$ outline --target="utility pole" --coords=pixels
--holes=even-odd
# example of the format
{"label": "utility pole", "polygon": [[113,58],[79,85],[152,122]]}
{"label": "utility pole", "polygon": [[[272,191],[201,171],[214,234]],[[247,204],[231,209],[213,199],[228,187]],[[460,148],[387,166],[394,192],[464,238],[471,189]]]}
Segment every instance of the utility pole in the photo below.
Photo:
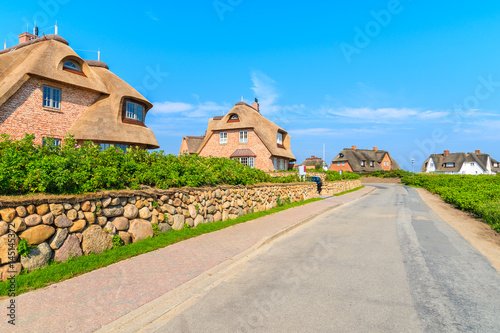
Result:
{"label": "utility pole", "polygon": [[412,183],[414,183],[414,165],[415,159],[413,158],[411,159],[412,165]]}

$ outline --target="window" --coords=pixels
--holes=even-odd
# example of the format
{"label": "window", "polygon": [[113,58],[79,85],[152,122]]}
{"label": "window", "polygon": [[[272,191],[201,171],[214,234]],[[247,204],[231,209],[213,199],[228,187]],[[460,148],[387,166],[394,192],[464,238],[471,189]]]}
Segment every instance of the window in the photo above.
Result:
{"label": "window", "polygon": [[144,116],[144,107],[140,104],[128,101],[126,103],[126,118],[143,122]]}
{"label": "window", "polygon": [[283,145],[283,133],[278,132],[277,137],[277,144],[279,145]]}
{"label": "window", "polygon": [[248,141],[248,135],[247,131],[240,131],[239,134],[239,142],[242,143],[247,143]]}
{"label": "window", "polygon": [[340,161],[338,161],[337,164],[337,166],[340,166]]}
{"label": "window", "polygon": [[277,158],[273,158],[273,162],[274,170],[277,171],[278,169],[278,165]]}
{"label": "window", "polygon": [[52,139],[52,146],[61,146],[61,139],[57,138],[49,137],[43,137],[42,142],[43,140],[43,146],[44,146],[48,145],[51,140],[49,139]]}
{"label": "window", "polygon": [[63,69],[68,69],[80,72],[82,72],[81,66],[77,62],[68,60],[68,61],[65,62],[63,66]]}
{"label": "window", "polygon": [[284,170],[285,168],[285,160],[283,159],[279,159],[279,170]]}
{"label": "window", "polygon": [[344,154],[340,153],[342,154],[339,154],[339,157],[342,157],[340,158],[344,157]]}
{"label": "window", "polygon": [[364,167],[365,166],[365,162],[363,159],[361,162],[361,166]]}
{"label": "window", "polygon": [[44,86],[43,89],[43,107],[45,107],[55,109],[60,109],[61,95],[61,91],[60,89],[48,86]]}
{"label": "window", "polygon": [[452,163],[445,163],[444,166],[446,168],[451,168],[455,167],[455,163],[454,162]]}
{"label": "window", "polygon": [[370,161],[370,167],[374,167],[374,161]]}
{"label": "window", "polygon": [[345,166],[345,163],[347,162],[343,161],[342,164],[342,166]]}
{"label": "window", "polygon": [[237,114],[233,114],[231,116],[230,114],[228,121],[226,122],[239,122],[239,118]]}
{"label": "window", "polygon": [[126,152],[128,145],[121,144],[105,143],[101,143],[100,146],[101,151],[105,150],[111,147],[114,147],[120,149],[124,152]]}
{"label": "window", "polygon": [[494,164],[493,162],[493,167],[497,168],[499,165],[499,163],[495,162]]}
{"label": "window", "polygon": [[241,164],[252,167],[253,169],[254,165],[254,157],[236,157],[232,159],[238,160]]}
{"label": "window", "polygon": [[220,132],[220,144],[227,144],[227,132]]}

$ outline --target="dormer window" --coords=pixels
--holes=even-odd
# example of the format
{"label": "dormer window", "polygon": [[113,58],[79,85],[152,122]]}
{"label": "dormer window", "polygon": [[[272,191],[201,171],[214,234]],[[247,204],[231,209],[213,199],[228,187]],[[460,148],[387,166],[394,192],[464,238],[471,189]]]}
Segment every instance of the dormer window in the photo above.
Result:
{"label": "dormer window", "polygon": [[363,159],[360,164],[362,166],[360,167],[365,167],[365,162]]}
{"label": "dormer window", "polygon": [[498,162],[494,162],[493,165],[493,167],[498,168],[499,167],[499,163]]}
{"label": "dormer window", "polygon": [[280,146],[284,145],[283,144],[283,133],[279,132],[277,134],[277,144]]}
{"label": "dormer window", "polygon": [[126,104],[126,118],[129,119],[138,121],[143,122],[144,118],[144,107],[140,104],[129,101],[127,101]]}
{"label": "dormer window", "polygon": [[374,161],[370,161],[370,167],[374,167]]}
{"label": "dormer window", "polygon": [[445,163],[444,166],[446,168],[453,168],[455,167],[455,163],[453,162],[448,162],[450,163]]}
{"label": "dormer window", "polygon": [[64,62],[63,69],[67,69],[79,72],[82,72],[81,66],[77,62],[69,60],[68,60]]}
{"label": "dormer window", "polygon": [[228,123],[231,122],[238,122],[240,121],[238,116],[237,114],[233,114],[229,116]]}
{"label": "dormer window", "polygon": [[344,154],[340,153],[339,156],[341,158],[345,157],[344,156]]}

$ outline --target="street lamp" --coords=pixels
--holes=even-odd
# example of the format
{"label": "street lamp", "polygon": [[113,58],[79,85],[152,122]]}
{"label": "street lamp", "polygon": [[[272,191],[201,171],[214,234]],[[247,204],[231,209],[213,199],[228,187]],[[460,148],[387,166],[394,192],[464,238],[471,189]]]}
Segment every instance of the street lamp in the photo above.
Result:
{"label": "street lamp", "polygon": [[411,159],[412,165],[412,182],[414,182],[414,165],[415,159],[413,158]]}

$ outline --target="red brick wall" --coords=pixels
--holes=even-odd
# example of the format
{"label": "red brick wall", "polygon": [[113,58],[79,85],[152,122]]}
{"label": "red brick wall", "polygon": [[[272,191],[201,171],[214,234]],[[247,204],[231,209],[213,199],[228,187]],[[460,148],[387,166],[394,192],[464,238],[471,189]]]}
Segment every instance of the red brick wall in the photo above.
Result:
{"label": "red brick wall", "polygon": [[348,161],[347,160],[344,167],[342,164],[342,162],[340,162],[340,166],[337,165],[337,162],[334,162],[330,165],[329,170],[332,171],[343,171],[352,172],[352,169]]}
{"label": "red brick wall", "polygon": [[266,171],[274,170],[271,154],[264,144],[253,130],[248,129],[248,142],[244,144],[239,144],[239,130],[227,130],[228,136],[228,143],[221,145],[219,142],[219,132],[214,132],[199,154],[202,156],[226,157],[229,158],[236,149],[251,149],[257,156],[254,163],[256,168]]}
{"label": "red brick wall", "polygon": [[179,153],[179,155],[181,155],[185,153],[189,153],[187,142],[185,139],[183,139],[181,145]]}
{"label": "red brick wall", "polygon": [[[82,89],[64,84],[52,82],[47,80],[32,78],[25,83],[9,100],[0,107],[0,133],[6,133],[10,135],[15,139],[22,139],[26,133],[35,134],[35,143],[42,144],[42,137],[47,137],[51,136],[62,139],[71,127],[89,107],[93,104],[100,94],[92,91]],[[51,110],[43,108],[43,86],[44,84],[61,89],[61,106],[60,110]]]}

